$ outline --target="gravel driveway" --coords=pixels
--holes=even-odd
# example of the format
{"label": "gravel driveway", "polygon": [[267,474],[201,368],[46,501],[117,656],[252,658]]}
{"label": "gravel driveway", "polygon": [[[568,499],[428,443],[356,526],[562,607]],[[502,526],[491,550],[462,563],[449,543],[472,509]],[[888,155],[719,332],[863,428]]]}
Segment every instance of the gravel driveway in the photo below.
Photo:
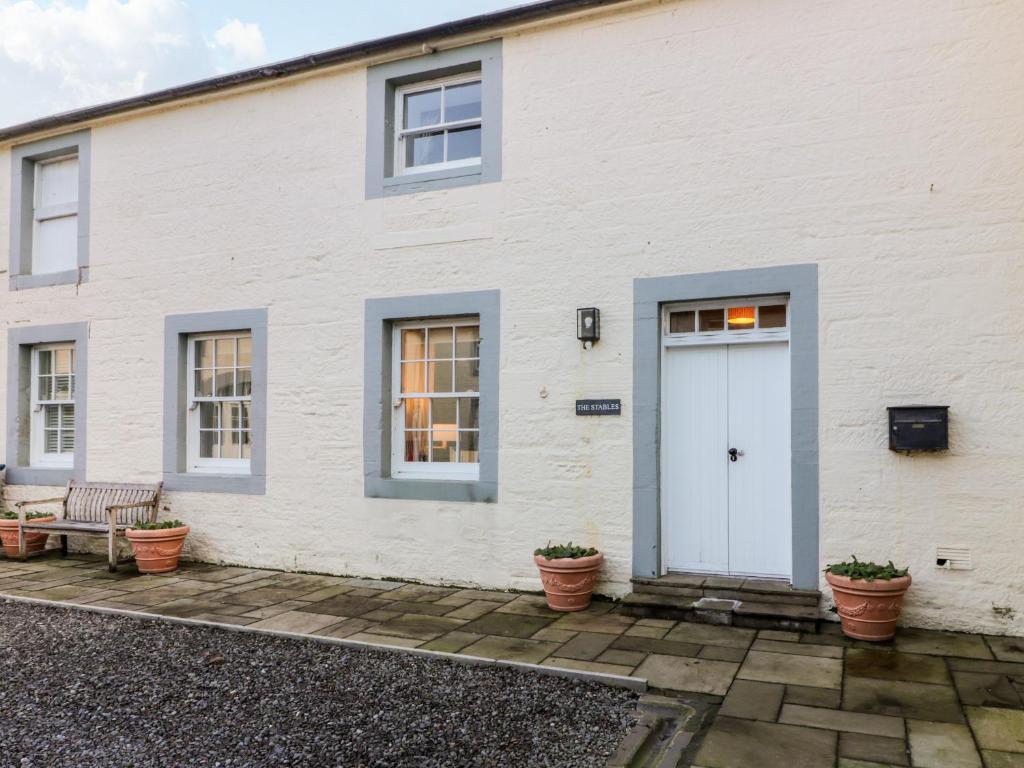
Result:
{"label": "gravel driveway", "polygon": [[559,767],[603,765],[633,723],[636,695],[621,689],[505,669],[464,665],[401,653],[338,646],[0,600],[0,765],[33,768],[228,766],[250,768],[261,766],[431,768],[443,766]]}

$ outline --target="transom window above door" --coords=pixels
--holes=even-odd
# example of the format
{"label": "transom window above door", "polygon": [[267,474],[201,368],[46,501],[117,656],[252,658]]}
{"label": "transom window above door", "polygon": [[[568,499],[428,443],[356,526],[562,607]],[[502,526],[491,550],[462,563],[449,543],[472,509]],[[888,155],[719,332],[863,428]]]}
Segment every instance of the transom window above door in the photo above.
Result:
{"label": "transom window above door", "polygon": [[788,336],[788,299],[784,296],[768,297],[669,305],[665,307],[663,322],[663,332],[667,342],[682,343],[703,343],[729,341],[753,340]]}
{"label": "transom window above door", "polygon": [[393,345],[393,391],[397,393],[394,406],[396,412],[392,421],[392,474],[397,477],[415,477],[429,479],[476,478],[479,472],[480,422],[480,319],[474,318],[395,324]]}
{"label": "transom window above door", "polygon": [[399,174],[479,164],[481,159],[482,105],[481,75],[476,74],[401,87],[395,91],[395,168]]}

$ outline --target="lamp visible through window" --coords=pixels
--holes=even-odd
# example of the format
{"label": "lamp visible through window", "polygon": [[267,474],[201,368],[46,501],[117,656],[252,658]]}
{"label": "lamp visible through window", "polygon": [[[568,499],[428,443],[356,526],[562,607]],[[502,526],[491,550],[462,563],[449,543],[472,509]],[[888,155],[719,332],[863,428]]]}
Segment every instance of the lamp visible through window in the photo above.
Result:
{"label": "lamp visible through window", "polygon": [[737,329],[748,329],[753,327],[755,323],[755,306],[747,306],[745,307],[734,307],[728,309],[728,326],[730,330]]}

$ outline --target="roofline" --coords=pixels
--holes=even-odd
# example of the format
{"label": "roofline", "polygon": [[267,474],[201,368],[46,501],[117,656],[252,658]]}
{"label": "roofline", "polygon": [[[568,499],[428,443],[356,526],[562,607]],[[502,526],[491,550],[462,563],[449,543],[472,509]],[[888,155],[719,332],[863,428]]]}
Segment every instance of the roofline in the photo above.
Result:
{"label": "roofline", "polygon": [[136,96],[51,115],[0,129],[0,142],[83,122],[173,102],[251,84],[275,80],[386,53],[394,49],[437,41],[441,39],[515,24],[526,23],[564,14],[619,4],[628,0],[543,0],[537,2],[452,21],[408,32],[366,41],[202,80],[192,82]]}

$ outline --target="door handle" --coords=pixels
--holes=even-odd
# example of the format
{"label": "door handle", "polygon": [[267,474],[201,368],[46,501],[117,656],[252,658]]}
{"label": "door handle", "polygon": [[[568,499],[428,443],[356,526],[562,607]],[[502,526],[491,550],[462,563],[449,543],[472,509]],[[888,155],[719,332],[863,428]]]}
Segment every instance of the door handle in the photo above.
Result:
{"label": "door handle", "polygon": [[743,451],[735,448],[728,449],[729,460],[733,462],[737,461],[739,457],[745,455]]}

